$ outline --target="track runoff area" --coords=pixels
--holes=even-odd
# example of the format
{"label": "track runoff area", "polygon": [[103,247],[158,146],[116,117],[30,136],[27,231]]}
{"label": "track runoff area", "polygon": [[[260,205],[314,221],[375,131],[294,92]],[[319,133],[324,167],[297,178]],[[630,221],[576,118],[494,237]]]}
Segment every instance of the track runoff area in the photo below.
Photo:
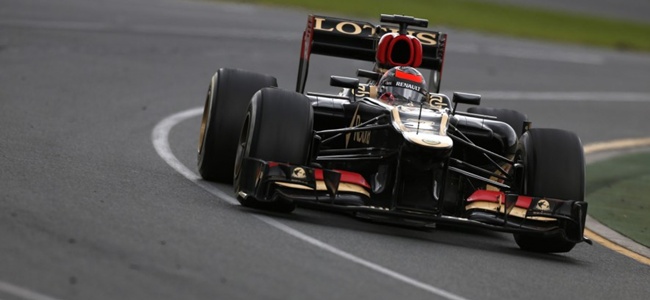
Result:
{"label": "track runoff area", "polygon": [[[650,250],[643,245],[639,245],[597,222],[589,219],[585,232],[585,236],[608,248],[650,266]],[[641,149],[650,147],[650,138],[639,138],[637,139],[626,139],[590,144],[584,146],[584,151],[587,156],[598,154],[598,153],[622,151],[630,149]]]}

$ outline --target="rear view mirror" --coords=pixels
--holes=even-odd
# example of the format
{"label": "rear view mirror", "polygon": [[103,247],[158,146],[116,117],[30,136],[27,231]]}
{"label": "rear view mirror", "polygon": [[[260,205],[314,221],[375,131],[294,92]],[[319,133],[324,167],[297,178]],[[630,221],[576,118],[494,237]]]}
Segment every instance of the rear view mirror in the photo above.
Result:
{"label": "rear view mirror", "polygon": [[455,114],[457,106],[459,103],[471,105],[480,105],[481,97],[481,95],[475,94],[465,93],[459,92],[455,92],[454,91],[452,100],[454,103],[452,114]]}
{"label": "rear view mirror", "polygon": [[481,95],[475,94],[456,92],[454,92],[453,95],[452,101],[456,104],[461,103],[471,105],[480,105],[481,97]]}
{"label": "rear view mirror", "polygon": [[346,77],[340,76],[331,76],[330,79],[330,85],[335,87],[348,88],[354,90],[358,88],[359,83],[359,79],[357,78]]}

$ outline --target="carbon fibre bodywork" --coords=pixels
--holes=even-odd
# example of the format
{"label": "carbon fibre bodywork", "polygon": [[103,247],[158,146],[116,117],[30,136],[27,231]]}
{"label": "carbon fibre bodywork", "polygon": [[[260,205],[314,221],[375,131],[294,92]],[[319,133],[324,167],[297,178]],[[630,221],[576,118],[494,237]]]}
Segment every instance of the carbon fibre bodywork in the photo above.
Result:
{"label": "carbon fibre bodywork", "polygon": [[[252,197],[259,201],[292,201],[351,212],[376,220],[409,224],[446,223],[467,226],[476,226],[504,232],[519,232],[558,236],[572,242],[582,242],[587,203],[580,200],[522,196],[521,162],[514,160],[518,147],[518,138],[510,125],[485,116],[449,115],[449,137],[454,147],[428,147],[425,143],[409,140],[395,127],[393,114],[400,108],[386,106],[371,98],[352,100],[346,97],[319,94],[308,96],[314,108],[314,139],[310,166],[291,165],[248,158],[242,168],[241,197]],[[446,108],[440,108],[441,115],[450,111]],[[547,203],[549,207],[537,205],[541,202]]]}
{"label": "carbon fibre bodywork", "polygon": [[[479,105],[480,95],[455,93],[452,98],[439,93],[447,34],[426,29],[407,30],[407,25],[426,26],[426,20],[409,17],[382,15],[382,21],[397,23],[399,27],[377,26],[364,22],[310,15],[303,39],[296,91],[311,105],[313,122],[307,160],[303,165],[243,156],[235,171],[235,192],[242,203],[264,203],[271,207],[276,203],[303,204],[309,206],[352,212],[357,216],[385,222],[424,226],[436,223],[443,223],[484,228],[523,235],[517,242],[522,248],[550,252],[567,252],[578,242],[588,241],[583,235],[588,204],[584,201],[584,157],[579,139],[575,135],[541,130],[529,133],[530,123],[517,112],[514,118],[457,111],[457,104]],[[314,53],[372,61],[377,51],[386,51],[385,55],[392,64],[401,59],[410,64],[421,64],[431,72],[428,99],[418,104],[409,102],[389,103],[378,99],[375,88],[378,79],[387,66],[385,60],[378,55],[373,71],[359,70],[357,75],[368,80],[363,84],[356,78],[332,76],[330,85],[343,88],[338,94],[308,93],[302,95],[307,77],[310,55]],[[577,186],[558,189],[540,188],[530,182],[540,180],[548,187],[553,174],[564,167],[559,163],[551,168],[544,166],[562,155],[570,156]],[[422,53],[418,54],[407,41],[404,47],[398,43],[385,49],[378,45],[379,33],[391,31],[423,38]],[[554,133],[567,139],[573,147],[545,145],[542,150],[540,145],[553,140]],[[556,243],[557,247],[537,247],[547,241]],[[422,55],[415,60],[404,56],[409,50],[412,55]],[[246,142],[239,141],[243,150],[247,147]]]}

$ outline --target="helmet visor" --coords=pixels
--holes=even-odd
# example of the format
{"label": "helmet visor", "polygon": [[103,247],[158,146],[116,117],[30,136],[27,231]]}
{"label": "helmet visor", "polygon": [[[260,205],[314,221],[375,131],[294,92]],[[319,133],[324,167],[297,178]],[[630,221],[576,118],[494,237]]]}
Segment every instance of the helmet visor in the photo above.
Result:
{"label": "helmet visor", "polygon": [[415,102],[419,103],[425,101],[425,96],[423,93],[410,89],[402,87],[394,86],[385,86],[382,90],[384,94],[391,93],[388,95],[392,95],[392,98],[396,101],[402,102],[406,101],[411,102]]}

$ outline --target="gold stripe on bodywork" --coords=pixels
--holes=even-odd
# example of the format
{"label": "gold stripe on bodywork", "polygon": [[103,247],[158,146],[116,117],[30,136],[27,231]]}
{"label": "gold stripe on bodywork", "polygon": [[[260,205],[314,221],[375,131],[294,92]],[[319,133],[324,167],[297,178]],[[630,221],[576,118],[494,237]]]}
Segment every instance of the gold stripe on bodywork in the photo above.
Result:
{"label": "gold stripe on bodywork", "polygon": [[[350,183],[340,182],[338,190],[340,192],[348,192],[362,194],[367,197],[371,197],[368,191],[362,187],[355,184]],[[276,182],[277,185],[290,188],[308,190],[312,190],[310,187],[299,184],[282,182]],[[316,183],[316,190],[321,191],[327,191],[327,188],[323,180],[317,180]]]}
{"label": "gold stripe on bodywork", "polygon": [[[485,189],[489,191],[501,191],[498,187],[487,184]],[[500,166],[507,172],[509,172],[511,168],[511,164],[505,164]],[[502,183],[504,182],[503,180],[498,178],[494,176],[492,176],[488,179]],[[497,169],[494,173],[498,176],[503,175],[501,171],[502,170]],[[512,161],[513,159],[514,161],[514,155],[510,155],[510,156],[505,157]]]}
{"label": "gold stripe on bodywork", "polygon": [[[360,106],[358,103],[350,123],[349,128],[354,128],[355,126],[355,120],[358,114],[359,106]],[[347,133],[345,136],[345,148],[348,148],[349,141],[351,136],[351,133]]]}
{"label": "gold stripe on bodywork", "polygon": [[[475,201],[470,203],[470,204],[466,206],[466,211],[473,209],[478,209],[500,213],[504,213],[505,209],[504,205],[499,203],[483,201]],[[513,207],[509,215],[514,217],[523,218],[540,221],[556,221],[556,219],[547,217],[533,216],[526,217],[527,210],[519,207]]]}

